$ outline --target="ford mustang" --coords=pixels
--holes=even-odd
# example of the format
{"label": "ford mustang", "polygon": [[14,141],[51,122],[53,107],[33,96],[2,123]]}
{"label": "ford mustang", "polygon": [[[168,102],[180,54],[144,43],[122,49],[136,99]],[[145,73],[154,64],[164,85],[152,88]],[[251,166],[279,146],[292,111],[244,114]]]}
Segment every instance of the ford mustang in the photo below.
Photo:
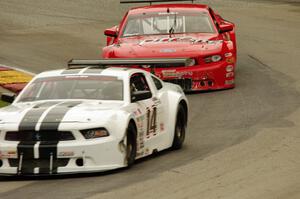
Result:
{"label": "ford mustang", "polygon": [[[235,87],[236,45],[235,28],[234,24],[224,19],[211,8],[206,5],[196,4],[157,4],[148,6],[133,8],[128,11],[119,25],[105,30],[104,33],[107,37],[107,46],[103,48],[103,58],[165,58],[178,57],[191,58],[194,60],[188,66],[176,65],[170,65],[166,67],[157,66],[152,72],[162,80],[179,84],[186,91],[227,89]],[[161,2],[165,0],[134,0],[130,1],[121,1],[121,3],[130,3]],[[144,69],[150,71],[149,65],[144,65]]]}
{"label": "ford mustang", "polygon": [[71,60],[67,69],[44,72],[34,77],[15,99],[14,95],[3,94],[2,99],[13,104],[0,109],[0,175],[49,175],[75,173],[96,172],[131,166],[135,160],[168,148],[177,149],[181,148],[184,141],[187,124],[188,112],[188,102],[181,88],[177,85],[164,82],[147,71],[123,67],[113,67],[114,65],[147,64],[154,65],[158,64],[185,63],[184,59],[176,59],[127,60]]}

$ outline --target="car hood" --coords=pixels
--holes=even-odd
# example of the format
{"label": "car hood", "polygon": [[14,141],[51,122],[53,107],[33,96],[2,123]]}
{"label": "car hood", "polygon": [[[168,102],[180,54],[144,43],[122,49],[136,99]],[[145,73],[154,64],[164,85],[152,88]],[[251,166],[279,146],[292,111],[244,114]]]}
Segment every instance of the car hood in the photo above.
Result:
{"label": "car hood", "polygon": [[221,40],[213,34],[195,34],[191,35],[177,35],[170,37],[167,35],[157,37],[145,37],[123,38],[120,39],[118,44],[112,45],[107,48],[107,54],[103,57],[110,58],[143,58],[166,57],[202,57],[208,55],[219,53],[222,51],[223,44],[223,40]]}
{"label": "car hood", "polygon": [[[108,102],[88,100],[89,101],[80,101],[56,102],[52,103],[46,102],[22,103],[16,103],[12,105],[0,109],[0,124],[15,124],[19,125],[21,122],[36,123],[39,121],[50,123],[70,123],[74,122],[78,123],[90,123],[108,120],[115,116],[116,112],[121,110],[123,103],[121,102],[112,101]],[[31,111],[36,110],[35,114],[27,114]],[[44,114],[41,116],[42,112]],[[41,118],[44,117],[44,119]]]}

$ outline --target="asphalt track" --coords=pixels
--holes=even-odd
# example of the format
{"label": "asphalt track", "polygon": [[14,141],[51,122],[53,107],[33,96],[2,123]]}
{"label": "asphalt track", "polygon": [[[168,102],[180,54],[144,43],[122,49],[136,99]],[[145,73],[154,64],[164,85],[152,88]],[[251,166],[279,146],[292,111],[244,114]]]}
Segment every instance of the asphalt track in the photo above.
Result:
{"label": "asphalt track", "polygon": [[[198,1],[208,3],[224,17],[237,24],[238,54],[237,88],[229,90],[192,94],[188,96],[191,108],[188,134],[184,148],[178,152],[166,151],[140,161],[130,170],[124,169],[102,174],[33,179],[0,178],[0,198],[101,198],[262,198],[285,198],[293,199],[300,198],[300,90],[300,66],[299,62],[300,48],[300,4],[298,0],[288,1],[253,1],[239,0],[221,1]],[[101,48],[106,42],[102,33],[105,28],[117,24],[129,6],[120,6],[117,0],[96,1],[88,0],[25,0],[0,0],[0,63],[15,66],[34,72],[65,67],[69,58],[95,58],[100,56]]]}

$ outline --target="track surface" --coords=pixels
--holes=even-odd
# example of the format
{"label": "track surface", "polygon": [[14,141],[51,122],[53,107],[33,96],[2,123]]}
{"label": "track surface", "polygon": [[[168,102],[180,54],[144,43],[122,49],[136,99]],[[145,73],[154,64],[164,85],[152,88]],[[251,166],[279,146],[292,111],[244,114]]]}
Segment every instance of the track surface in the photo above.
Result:
{"label": "track surface", "polygon": [[[300,54],[300,1],[267,1],[257,2],[242,0],[230,1],[198,1],[209,4],[225,18],[236,23],[239,49],[237,87],[231,90],[193,94],[189,95],[191,109],[189,127],[186,143],[183,149],[175,152],[169,151],[162,152],[156,157],[151,157],[140,161],[130,170],[120,170],[103,174],[76,176],[64,178],[22,179],[0,178],[0,198],[91,198],[251,198],[300,198],[300,139],[299,135],[300,127],[300,67],[298,58]],[[99,57],[105,41],[103,29],[117,24],[129,6],[120,6],[117,0],[80,0],[76,1],[70,0],[0,0],[0,63],[8,65],[19,66],[33,72],[39,72],[44,70],[65,67],[65,62],[71,58],[92,58]]]}

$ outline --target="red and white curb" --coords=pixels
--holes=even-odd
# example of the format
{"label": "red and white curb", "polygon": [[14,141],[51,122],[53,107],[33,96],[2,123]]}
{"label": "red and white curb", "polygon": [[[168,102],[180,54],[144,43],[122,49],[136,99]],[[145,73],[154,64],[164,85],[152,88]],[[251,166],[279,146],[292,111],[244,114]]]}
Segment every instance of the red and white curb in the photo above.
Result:
{"label": "red and white curb", "polygon": [[33,77],[35,74],[26,70],[22,69],[18,67],[9,66],[1,64],[0,65],[0,86],[15,93],[19,93]]}

